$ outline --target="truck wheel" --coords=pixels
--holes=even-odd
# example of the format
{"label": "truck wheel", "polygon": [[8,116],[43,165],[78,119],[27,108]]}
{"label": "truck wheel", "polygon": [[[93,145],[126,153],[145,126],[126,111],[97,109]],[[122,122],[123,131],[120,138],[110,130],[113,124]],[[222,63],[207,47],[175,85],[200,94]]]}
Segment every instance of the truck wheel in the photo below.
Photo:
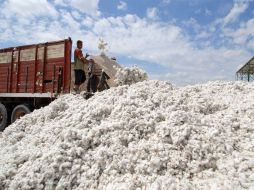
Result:
{"label": "truck wheel", "polygon": [[7,125],[8,117],[8,115],[6,107],[2,104],[0,102],[0,131],[3,131]]}
{"label": "truck wheel", "polygon": [[16,120],[25,115],[32,112],[31,111],[31,110],[28,105],[21,104],[17,106],[13,109],[11,116],[11,123],[12,123]]}

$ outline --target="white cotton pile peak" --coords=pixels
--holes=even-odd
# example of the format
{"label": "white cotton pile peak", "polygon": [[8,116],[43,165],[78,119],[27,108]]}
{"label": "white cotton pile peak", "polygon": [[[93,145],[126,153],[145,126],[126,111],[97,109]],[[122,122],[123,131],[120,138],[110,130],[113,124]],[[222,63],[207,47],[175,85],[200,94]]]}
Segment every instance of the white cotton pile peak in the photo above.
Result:
{"label": "white cotton pile peak", "polygon": [[25,189],[66,189],[81,190],[85,189],[124,190],[139,190],[190,189],[197,190],[206,189],[254,189],[254,132],[254,87],[253,83],[235,82],[210,82],[206,84],[177,88],[166,82],[148,80],[131,85],[120,86],[95,94],[92,98],[85,100],[79,95],[64,95],[46,107],[23,117],[5,130],[0,141],[0,189],[10,190]]}
{"label": "white cotton pile peak", "polygon": [[128,67],[124,68],[115,68],[117,69],[115,82],[117,86],[126,85],[130,85],[135,83],[144,81],[148,79],[147,73],[143,70],[136,66],[133,66],[129,68]]}

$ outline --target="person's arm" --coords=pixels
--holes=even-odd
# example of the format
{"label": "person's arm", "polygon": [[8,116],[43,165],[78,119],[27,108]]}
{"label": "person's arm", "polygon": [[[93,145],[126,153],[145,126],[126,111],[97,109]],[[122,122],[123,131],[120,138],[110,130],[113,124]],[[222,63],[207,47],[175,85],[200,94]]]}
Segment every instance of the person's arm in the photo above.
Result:
{"label": "person's arm", "polygon": [[[82,63],[87,63],[87,59],[83,57],[83,54],[81,50],[80,49],[76,49],[75,53],[77,58],[81,60],[82,61],[84,62]],[[86,56],[87,58],[87,55]]]}

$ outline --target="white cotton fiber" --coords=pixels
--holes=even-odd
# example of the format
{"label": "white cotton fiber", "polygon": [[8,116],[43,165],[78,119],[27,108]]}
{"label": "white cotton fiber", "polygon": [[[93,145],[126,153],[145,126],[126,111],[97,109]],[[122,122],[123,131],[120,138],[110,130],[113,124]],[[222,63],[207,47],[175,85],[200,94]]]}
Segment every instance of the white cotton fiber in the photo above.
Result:
{"label": "white cotton fiber", "polygon": [[[210,82],[206,84],[176,88],[167,82],[146,80],[135,84],[120,86],[95,94],[92,98],[85,100],[79,95],[65,95],[54,101],[48,106],[23,117],[7,128],[0,139],[0,189],[10,190],[25,189],[70,190],[96,189],[115,190],[142,190],[191,189],[195,190],[212,189],[254,189],[254,98],[254,83],[234,82]],[[127,82],[119,82],[126,84],[132,84]]]}
{"label": "white cotton fiber", "polygon": [[135,83],[144,81],[148,79],[146,72],[136,66],[132,66],[134,67],[126,68],[115,68],[117,69],[115,82],[117,86],[124,85],[130,85]]}

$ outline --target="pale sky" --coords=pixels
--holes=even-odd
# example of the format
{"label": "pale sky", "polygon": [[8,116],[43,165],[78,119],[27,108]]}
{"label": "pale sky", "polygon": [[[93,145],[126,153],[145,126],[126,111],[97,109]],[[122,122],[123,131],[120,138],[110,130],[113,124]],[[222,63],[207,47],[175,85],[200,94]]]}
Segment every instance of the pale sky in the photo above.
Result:
{"label": "pale sky", "polygon": [[248,0],[133,0],[0,0],[0,48],[13,47],[33,43],[39,43],[71,37],[75,43],[77,39],[83,40],[85,46],[83,51],[92,54],[98,54],[98,42],[101,37],[109,44],[107,54],[116,57],[119,63],[124,66],[136,65],[147,71],[150,79],[166,80],[177,85],[183,85],[201,83],[213,80],[235,80],[235,73],[240,65],[244,64],[254,56],[254,0]]}

